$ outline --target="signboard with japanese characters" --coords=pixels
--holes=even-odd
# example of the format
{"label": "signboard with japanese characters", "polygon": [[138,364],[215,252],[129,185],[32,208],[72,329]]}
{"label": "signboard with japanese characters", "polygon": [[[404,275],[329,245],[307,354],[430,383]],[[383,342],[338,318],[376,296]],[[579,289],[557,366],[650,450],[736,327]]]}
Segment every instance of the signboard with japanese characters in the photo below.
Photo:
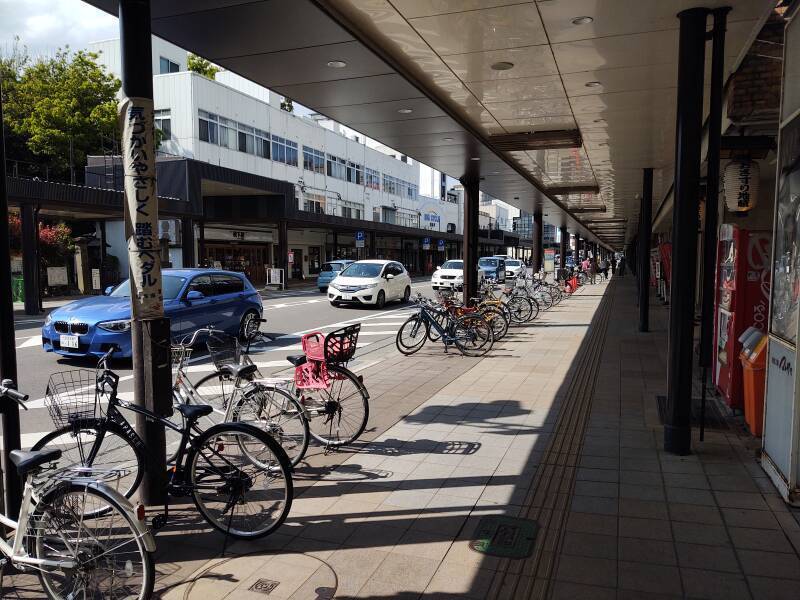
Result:
{"label": "signboard with japanese characters", "polygon": [[749,211],[755,206],[757,199],[759,179],[759,165],[753,160],[738,160],[731,162],[725,167],[723,179],[724,183],[724,193],[728,211],[741,213]]}

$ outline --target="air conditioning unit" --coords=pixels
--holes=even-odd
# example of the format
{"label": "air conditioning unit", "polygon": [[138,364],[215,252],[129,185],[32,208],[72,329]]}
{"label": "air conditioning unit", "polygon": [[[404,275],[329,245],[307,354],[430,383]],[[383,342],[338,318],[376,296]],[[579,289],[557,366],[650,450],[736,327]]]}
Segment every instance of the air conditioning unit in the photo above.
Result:
{"label": "air conditioning unit", "polygon": [[456,231],[456,224],[454,223],[448,223],[447,226],[447,232],[450,233],[455,233]]}

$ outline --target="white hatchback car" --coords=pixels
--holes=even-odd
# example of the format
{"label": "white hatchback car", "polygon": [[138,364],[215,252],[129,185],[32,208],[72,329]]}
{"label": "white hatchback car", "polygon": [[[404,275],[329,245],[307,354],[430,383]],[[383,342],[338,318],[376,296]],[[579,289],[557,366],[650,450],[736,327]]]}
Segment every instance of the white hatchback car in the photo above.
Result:
{"label": "white hatchback car", "polygon": [[373,305],[381,309],[388,301],[397,300],[407,302],[411,294],[411,280],[409,274],[400,262],[385,260],[362,260],[351,264],[334,279],[328,285],[328,298],[332,306],[343,304]]}
{"label": "white hatchback car", "polygon": [[[463,260],[449,260],[436,269],[431,278],[431,285],[434,290],[460,290],[463,286]],[[478,270],[478,283],[480,284],[483,277],[483,270]]]}
{"label": "white hatchback car", "polygon": [[506,271],[506,278],[508,279],[517,278],[520,274],[524,274],[526,272],[526,268],[524,264],[521,260],[510,258],[505,259]]}

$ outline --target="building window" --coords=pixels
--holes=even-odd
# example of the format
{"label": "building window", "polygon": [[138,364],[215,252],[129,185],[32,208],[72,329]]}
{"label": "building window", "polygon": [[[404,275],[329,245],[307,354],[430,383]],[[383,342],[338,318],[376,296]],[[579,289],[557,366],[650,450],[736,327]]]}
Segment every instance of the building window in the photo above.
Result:
{"label": "building window", "polygon": [[339,201],[339,215],[347,218],[360,220],[362,218],[363,210],[363,204],[346,201]]}
{"label": "building window", "polygon": [[255,154],[255,144],[254,131],[252,127],[245,126],[241,124],[238,124],[239,128],[238,135],[238,151],[250,154]]}
{"label": "building window", "polygon": [[218,144],[218,115],[201,110],[199,112],[199,136],[201,141],[203,141],[214,144]]}
{"label": "building window", "polygon": [[159,73],[161,74],[174,73],[179,72],[180,68],[179,64],[172,61],[164,57],[160,57],[159,65],[160,65]]}
{"label": "building window", "polygon": [[219,122],[219,135],[218,133],[219,140],[218,142],[220,146],[235,149],[236,129],[236,124],[235,122],[220,116],[218,120]]}
{"label": "building window", "polygon": [[325,153],[310,147],[304,145],[303,150],[303,168],[306,170],[321,174],[325,174]]}
{"label": "building window", "polygon": [[325,214],[325,207],[326,199],[324,195],[315,193],[305,192],[303,194],[303,211],[319,214]]}
{"label": "building window", "polygon": [[161,131],[161,141],[166,141],[171,139],[171,109],[161,109],[159,110],[154,110],[154,124],[157,129]]}
{"label": "building window", "polygon": [[297,143],[278,136],[272,135],[272,160],[293,166],[298,166],[298,148]]}
{"label": "building window", "polygon": [[369,168],[365,168],[365,186],[370,189],[379,190],[381,189],[381,174],[377,171]]}
{"label": "building window", "polygon": [[347,165],[346,176],[346,181],[357,184],[362,185],[364,180],[363,175],[363,169],[362,165],[348,161]]}
{"label": "building window", "polygon": [[327,175],[334,178],[345,180],[346,178],[346,170],[347,160],[328,154],[326,163],[327,167]]}
{"label": "building window", "polygon": [[255,148],[257,156],[268,159],[271,157],[270,150],[270,139],[269,134],[259,129],[255,129]]}

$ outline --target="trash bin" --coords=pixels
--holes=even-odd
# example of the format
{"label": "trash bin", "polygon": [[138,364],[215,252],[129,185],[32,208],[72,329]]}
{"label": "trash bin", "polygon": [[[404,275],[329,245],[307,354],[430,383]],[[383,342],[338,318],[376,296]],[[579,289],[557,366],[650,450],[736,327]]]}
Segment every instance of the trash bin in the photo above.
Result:
{"label": "trash bin", "polygon": [[739,355],[743,368],[744,406],[745,421],[751,433],[760,438],[763,430],[766,360],[767,336],[762,336],[752,349],[745,348]]}

